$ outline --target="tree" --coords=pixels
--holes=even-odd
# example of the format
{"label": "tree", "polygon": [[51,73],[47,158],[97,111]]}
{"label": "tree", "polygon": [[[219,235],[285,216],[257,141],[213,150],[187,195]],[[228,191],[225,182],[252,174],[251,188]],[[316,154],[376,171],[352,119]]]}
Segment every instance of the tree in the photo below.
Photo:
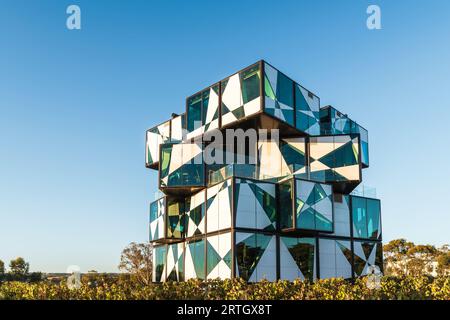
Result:
{"label": "tree", "polygon": [[131,242],[122,252],[120,262],[119,267],[118,265],[119,270],[125,271],[132,275],[132,276],[137,282],[141,284],[146,285],[150,284],[152,280],[152,245],[149,243],[139,243]]}
{"label": "tree", "polygon": [[450,252],[448,251],[446,251],[438,256],[437,260],[438,264],[438,274],[445,275],[449,274],[450,272]]}
{"label": "tree", "polygon": [[10,266],[9,264],[11,274],[18,276],[25,276],[28,274],[29,270],[29,263],[25,262],[25,260],[21,257],[19,257],[15,259],[10,261]]}
{"label": "tree", "polygon": [[0,276],[3,276],[5,273],[5,266],[3,261],[1,259],[0,262]]}
{"label": "tree", "polygon": [[414,248],[414,243],[402,238],[390,241],[390,242],[383,246],[384,260],[384,270],[385,274],[390,275],[407,275],[407,253],[413,246]]}
{"label": "tree", "polygon": [[437,257],[438,251],[434,246],[430,245],[415,245],[409,249],[407,253],[408,257],[407,268],[408,270],[408,274],[419,276],[427,273],[429,274],[433,272],[433,262],[435,262]]}
{"label": "tree", "polygon": [[1,259],[0,262],[0,282],[4,279],[5,275],[5,266],[3,261]]}
{"label": "tree", "polygon": [[416,245],[412,242],[410,242],[405,239],[397,239],[391,241],[383,247],[384,252],[385,274],[399,276],[406,275],[421,276],[425,274],[435,275],[438,257],[448,250],[448,247],[444,246],[443,248],[439,249],[431,245]]}

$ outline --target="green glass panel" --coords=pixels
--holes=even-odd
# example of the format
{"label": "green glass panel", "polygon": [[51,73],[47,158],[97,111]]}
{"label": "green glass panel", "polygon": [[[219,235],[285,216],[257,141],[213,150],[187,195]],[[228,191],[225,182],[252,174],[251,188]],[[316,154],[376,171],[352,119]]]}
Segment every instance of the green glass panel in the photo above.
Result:
{"label": "green glass panel", "polygon": [[209,274],[217,265],[220,261],[221,260],[220,256],[208,241],[207,242],[207,274]]}
{"label": "green glass panel", "polygon": [[161,179],[167,177],[169,169],[171,156],[172,149],[172,145],[161,145],[161,171],[160,176],[161,174]]}
{"label": "green glass panel", "polygon": [[270,99],[275,100],[276,100],[276,97],[273,89],[271,85],[269,80],[268,79],[266,75],[264,78],[264,81],[265,95],[269,97]]}
{"label": "green glass panel", "polygon": [[306,158],[303,152],[302,151],[295,148],[289,144],[284,142],[280,142],[282,143],[281,150],[282,155],[287,165],[291,167],[294,171],[298,170],[304,167],[305,166]]}
{"label": "green glass panel", "polygon": [[209,88],[202,93],[202,125],[206,124],[205,123],[208,110],[209,104]]}
{"label": "green glass panel", "polygon": [[199,94],[195,96],[188,99],[187,123],[187,130],[190,132],[200,127],[202,123],[202,96],[203,95]]}
{"label": "green glass panel", "polygon": [[205,240],[202,239],[202,240],[191,242],[188,244],[192,257],[197,278],[201,279],[205,279]]}
{"label": "green glass panel", "polygon": [[332,221],[331,221],[327,218],[321,214],[316,211],[315,222],[315,226],[316,230],[321,231],[333,231],[333,226]]}
{"label": "green glass panel", "polygon": [[354,156],[353,143],[349,142],[344,145],[330,153],[321,158],[320,161],[327,166],[331,168],[341,167],[346,166],[358,164],[358,158]]}
{"label": "green glass panel", "polygon": [[168,200],[167,217],[167,236],[171,238],[176,238],[178,239],[183,237],[184,233],[184,225],[185,227],[184,218],[184,201],[179,201],[170,199]]}
{"label": "green glass panel", "polygon": [[255,66],[245,70],[240,73],[240,77],[242,89],[242,95],[244,104],[249,102],[260,96],[260,77],[259,66]]}
{"label": "green glass panel", "polygon": [[293,228],[293,210],[292,203],[293,205],[292,192],[292,181],[288,181],[280,184],[279,187],[280,203],[282,204],[280,207],[280,221],[282,229],[287,228]]}
{"label": "green glass panel", "polygon": [[369,238],[377,239],[380,231],[379,229],[380,213],[380,202],[379,200],[371,199],[367,199],[367,233]]}
{"label": "green glass panel", "polygon": [[282,103],[288,106],[292,107],[292,113],[293,111],[293,81],[280,72],[278,72],[277,85],[277,100]]}
{"label": "green glass panel", "polygon": [[184,281],[184,255],[185,253],[183,252],[178,260],[178,275],[179,281]]}
{"label": "green glass panel", "polygon": [[165,246],[155,247],[155,258],[154,256],[155,262],[155,281],[158,282],[165,280],[166,279],[162,279],[162,275],[165,267],[166,255],[166,248]]}
{"label": "green glass panel", "polygon": [[150,222],[152,222],[156,220],[158,218],[159,208],[158,204],[160,200],[159,200],[152,202],[150,205]]}
{"label": "green glass panel", "polygon": [[302,273],[307,280],[313,281],[314,276],[315,254],[315,238],[295,238],[281,237],[281,239],[284,243]]}
{"label": "green glass panel", "polygon": [[[295,103],[296,109],[296,110],[300,111],[311,111],[307,102],[298,86],[295,86],[295,97],[296,105]],[[298,113],[298,117],[302,117],[300,116],[304,113]]]}
{"label": "green glass panel", "polygon": [[297,211],[297,215],[296,228],[301,229],[315,230],[315,210],[311,208],[307,208],[306,210],[299,210]]}
{"label": "green glass panel", "polygon": [[253,234],[236,245],[236,256],[239,273],[240,277],[248,281],[253,273],[267,246],[272,236],[268,236],[260,234]]}
{"label": "green glass panel", "polygon": [[276,205],[275,198],[273,197],[255,184],[251,183],[247,184],[252,190],[257,200],[261,206],[264,210],[271,222],[274,222],[276,218]]}

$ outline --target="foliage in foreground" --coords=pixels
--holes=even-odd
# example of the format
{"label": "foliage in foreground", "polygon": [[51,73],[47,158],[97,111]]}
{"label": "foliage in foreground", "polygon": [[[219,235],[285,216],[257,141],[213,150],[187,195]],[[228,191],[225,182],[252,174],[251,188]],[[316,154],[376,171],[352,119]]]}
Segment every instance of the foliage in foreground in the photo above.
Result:
{"label": "foliage in foreground", "polygon": [[365,278],[356,279],[354,283],[341,279],[327,279],[319,280],[313,283],[297,280],[293,282],[285,281],[271,282],[265,281],[254,284],[248,284],[241,279],[227,280],[214,280],[205,282],[197,280],[191,280],[184,282],[169,282],[161,284],[140,285],[135,282],[119,278],[115,279],[101,277],[94,283],[84,281],[79,289],[70,290],[64,281],[58,284],[47,282],[34,283],[12,282],[5,282],[0,285],[0,299],[69,299],[98,300],[111,299],[115,300],[132,299],[266,299],[312,300],[321,299],[353,300],[386,299],[435,299],[450,300],[450,277],[441,277],[435,278],[424,276],[420,277],[383,277],[379,289],[371,290],[367,288]]}

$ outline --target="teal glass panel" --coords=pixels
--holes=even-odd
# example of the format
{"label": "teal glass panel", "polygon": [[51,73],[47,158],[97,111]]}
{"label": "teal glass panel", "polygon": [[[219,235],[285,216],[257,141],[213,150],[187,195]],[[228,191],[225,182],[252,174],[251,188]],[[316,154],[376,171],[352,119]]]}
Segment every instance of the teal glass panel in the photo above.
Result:
{"label": "teal glass panel", "polygon": [[167,224],[166,222],[167,230],[167,238],[180,239],[184,237],[185,217],[184,201],[180,201],[171,199],[168,199],[167,204]]}
{"label": "teal glass panel", "polygon": [[369,147],[367,142],[361,141],[361,147],[362,151],[361,156],[362,157],[361,160],[362,163],[368,166],[369,164]]}
{"label": "teal glass panel", "polygon": [[217,265],[221,261],[221,257],[220,256],[211,244],[210,244],[208,240],[206,243],[207,243],[207,274],[209,274]]}
{"label": "teal glass panel", "polygon": [[380,233],[380,214],[381,209],[380,208],[380,201],[375,199],[368,199],[366,200],[367,204],[367,234],[369,238],[377,239]]}
{"label": "teal glass panel", "polygon": [[185,280],[184,275],[184,256],[185,255],[184,250],[181,256],[178,261],[178,275],[179,281],[183,281]]}
{"label": "teal glass panel", "polygon": [[158,246],[160,247],[155,247],[155,258],[154,256],[155,261],[154,265],[155,269],[155,281],[158,282],[164,281],[166,279],[162,279],[162,276],[164,271],[166,259],[166,247],[164,246]]}
{"label": "teal glass panel", "polygon": [[204,125],[206,120],[208,109],[209,101],[210,89],[203,91],[202,96],[202,125]]}
{"label": "teal glass panel", "polygon": [[159,208],[158,204],[160,200],[156,200],[150,204],[150,223],[154,221],[158,218]]}
{"label": "teal glass panel", "polygon": [[307,208],[306,210],[302,210],[303,206],[301,200],[297,199],[297,209],[296,226],[298,229],[315,230],[315,210],[312,208]]}
{"label": "teal glass panel", "polygon": [[167,177],[169,173],[169,168],[171,159],[172,145],[161,145],[161,152],[160,171],[160,177],[161,179]]}
{"label": "teal glass panel", "polygon": [[293,104],[294,97],[293,96],[294,92],[293,81],[280,72],[278,72],[277,87],[277,95],[278,101],[284,104],[293,108],[294,102]]}
{"label": "teal glass panel", "polygon": [[[161,146],[161,157],[160,170],[161,186],[164,187],[197,186],[203,186],[205,183],[205,179],[204,175],[205,165],[203,161],[203,153],[200,152],[185,163],[175,166],[177,169],[170,171],[172,161],[181,162],[186,152],[191,152],[190,148],[182,146],[188,144],[165,144]],[[177,156],[172,156],[173,152]]]}
{"label": "teal glass panel", "polygon": [[315,226],[316,230],[326,232],[332,232],[333,230],[333,223],[326,217],[316,212],[315,221]]}
{"label": "teal glass panel", "polygon": [[282,140],[280,141],[281,147],[281,153],[283,158],[286,163],[290,168],[292,172],[295,172],[305,167],[306,163],[306,159],[305,155],[303,151],[297,149],[291,145]]}
{"label": "teal glass panel", "polygon": [[291,125],[294,125],[294,82],[283,74],[267,64],[265,64],[264,87],[266,104],[265,105],[265,112]]}
{"label": "teal glass panel", "polygon": [[355,232],[354,237],[364,238],[368,238],[367,221],[366,199],[358,197],[352,197],[352,217],[353,221],[354,231]]}
{"label": "teal glass panel", "polygon": [[[173,254],[173,258],[177,267],[176,269],[174,266],[172,270],[167,269],[167,274],[168,272],[167,279],[169,281],[184,281],[184,251],[180,252],[178,251],[183,249],[181,248],[180,248],[178,244],[173,244],[168,246],[167,254]],[[178,273],[177,271],[178,268]]]}
{"label": "teal glass panel", "polygon": [[193,131],[198,128],[202,125],[202,94],[198,94],[188,99],[187,121],[187,129],[189,132]]}
{"label": "teal glass panel", "polygon": [[192,257],[197,278],[202,280],[205,279],[205,240],[203,239],[201,240],[193,241],[188,244]]}

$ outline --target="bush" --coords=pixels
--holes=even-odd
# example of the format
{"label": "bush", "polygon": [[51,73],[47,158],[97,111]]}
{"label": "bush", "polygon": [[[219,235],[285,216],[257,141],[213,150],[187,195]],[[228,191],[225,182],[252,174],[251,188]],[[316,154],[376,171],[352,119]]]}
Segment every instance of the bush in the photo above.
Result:
{"label": "bush", "polygon": [[17,300],[21,299],[94,300],[109,300],[144,299],[148,300],[169,299],[214,299],[233,300],[238,299],[261,300],[276,300],[280,299],[297,300],[315,300],[319,299],[332,300],[356,300],[391,299],[411,300],[422,299],[435,299],[450,300],[450,277],[444,277],[433,278],[425,276],[419,277],[382,277],[381,288],[372,290],[367,288],[365,278],[360,278],[353,281],[348,281],[341,279],[324,279],[313,282],[298,280],[291,282],[282,280],[275,282],[264,281],[250,285],[241,279],[204,281],[191,279],[185,282],[169,282],[144,286],[131,281],[126,277],[118,277],[114,278],[103,276],[97,278],[94,285],[89,281],[82,281],[81,288],[70,290],[64,280],[59,283],[52,283],[45,281],[30,283],[8,281],[0,284],[0,299]]}

